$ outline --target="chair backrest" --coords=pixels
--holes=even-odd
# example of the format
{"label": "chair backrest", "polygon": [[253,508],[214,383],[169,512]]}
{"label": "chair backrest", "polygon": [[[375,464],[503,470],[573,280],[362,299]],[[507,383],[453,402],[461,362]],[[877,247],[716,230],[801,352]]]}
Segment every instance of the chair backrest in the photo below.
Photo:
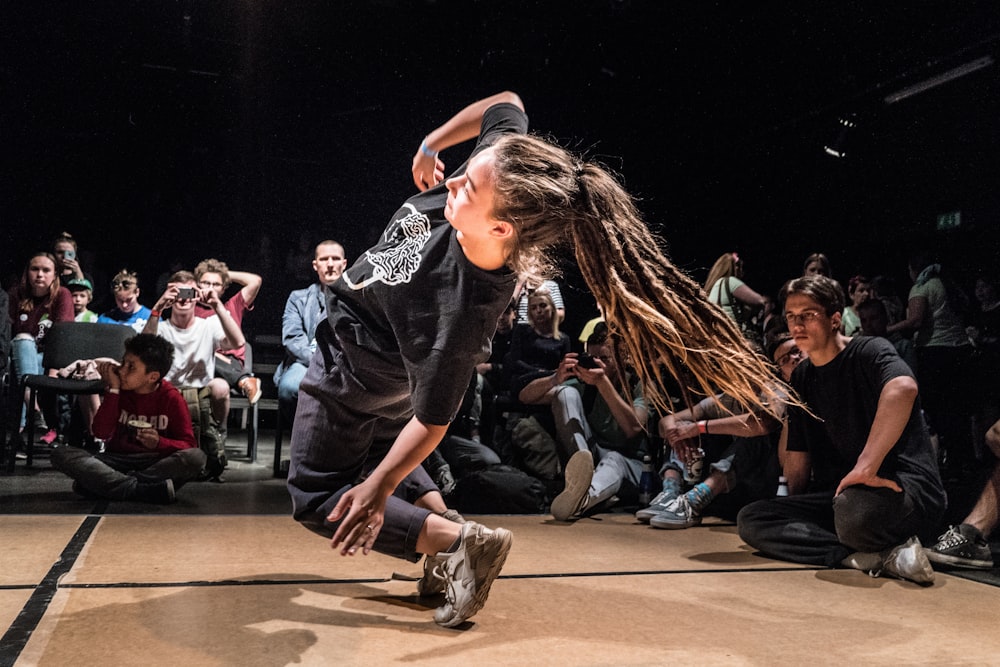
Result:
{"label": "chair backrest", "polygon": [[47,369],[63,369],[78,360],[90,360],[102,357],[106,357],[120,361],[124,352],[124,342],[137,333],[131,327],[117,324],[74,322],[55,322],[47,331],[44,340],[43,366]]}

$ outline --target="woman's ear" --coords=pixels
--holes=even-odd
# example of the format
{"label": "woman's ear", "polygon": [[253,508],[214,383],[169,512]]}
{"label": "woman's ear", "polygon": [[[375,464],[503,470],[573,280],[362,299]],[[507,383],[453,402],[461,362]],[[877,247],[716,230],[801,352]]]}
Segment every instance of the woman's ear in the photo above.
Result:
{"label": "woman's ear", "polygon": [[514,233],[514,228],[512,224],[508,222],[500,220],[494,220],[493,225],[490,230],[491,235],[499,239],[506,241],[513,237]]}

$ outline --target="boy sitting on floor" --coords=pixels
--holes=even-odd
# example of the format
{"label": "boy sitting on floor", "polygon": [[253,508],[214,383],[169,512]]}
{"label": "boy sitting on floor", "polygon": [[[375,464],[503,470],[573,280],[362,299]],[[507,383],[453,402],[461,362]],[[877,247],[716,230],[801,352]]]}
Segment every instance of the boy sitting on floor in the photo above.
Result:
{"label": "boy sitting on floor", "polygon": [[93,434],[106,442],[105,451],[97,454],[75,447],[61,447],[52,451],[52,465],[74,479],[73,490],[81,495],[119,500],[133,500],[155,503],[169,503],[175,499],[175,490],[187,482],[197,478],[207,459],[196,443],[189,409],[181,393],[162,377],[170,370],[173,359],[173,345],[157,335],[140,334],[126,341],[122,363],[100,362],[97,369],[108,388],[103,401],[93,420]]}

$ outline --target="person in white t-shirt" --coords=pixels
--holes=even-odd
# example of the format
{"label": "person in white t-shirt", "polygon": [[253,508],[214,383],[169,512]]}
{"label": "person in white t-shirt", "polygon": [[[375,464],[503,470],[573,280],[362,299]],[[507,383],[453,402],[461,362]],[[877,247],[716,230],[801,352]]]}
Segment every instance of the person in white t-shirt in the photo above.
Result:
{"label": "person in white t-shirt", "polygon": [[[154,306],[142,333],[158,334],[174,345],[174,361],[165,379],[178,388],[209,388],[212,417],[218,425],[224,425],[228,416],[230,388],[226,379],[215,377],[215,349],[237,349],[246,343],[240,328],[212,288],[198,288],[194,275],[187,271],[178,271],[171,276],[166,289]],[[216,314],[208,318],[196,317],[196,305],[199,301],[212,307]],[[160,323],[161,311],[170,307],[170,318]]]}

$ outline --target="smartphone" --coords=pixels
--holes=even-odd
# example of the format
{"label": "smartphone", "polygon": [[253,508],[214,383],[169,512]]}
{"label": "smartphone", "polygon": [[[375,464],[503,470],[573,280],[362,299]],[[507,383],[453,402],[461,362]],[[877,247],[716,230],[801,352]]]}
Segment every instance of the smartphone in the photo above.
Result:
{"label": "smartphone", "polygon": [[599,368],[597,360],[589,354],[583,353],[577,356],[578,365],[584,368],[591,369],[595,369]]}
{"label": "smartphone", "polygon": [[76,260],[76,251],[72,249],[68,249],[63,252],[64,259],[69,260]]}
{"label": "smartphone", "polygon": [[178,289],[177,298],[178,300],[187,299],[192,299],[196,298],[196,292],[195,288],[189,287],[182,287]]}

